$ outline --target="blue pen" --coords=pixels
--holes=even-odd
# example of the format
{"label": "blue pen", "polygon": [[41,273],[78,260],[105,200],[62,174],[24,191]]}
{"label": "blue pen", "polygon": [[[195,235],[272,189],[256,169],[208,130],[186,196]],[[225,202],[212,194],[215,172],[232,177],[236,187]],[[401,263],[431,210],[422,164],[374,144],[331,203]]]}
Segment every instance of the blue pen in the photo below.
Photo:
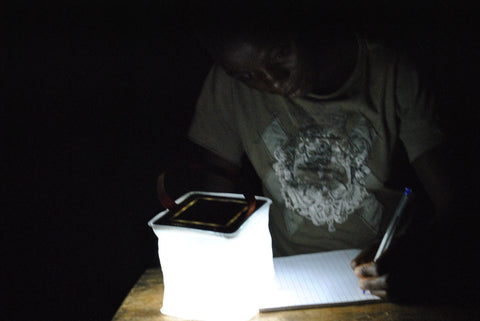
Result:
{"label": "blue pen", "polygon": [[409,188],[405,188],[405,190],[392,218],[378,249],[376,254],[374,258],[375,263],[379,257],[387,250],[391,243],[398,227],[398,224],[401,218],[408,203],[411,199],[413,195],[413,191]]}
{"label": "blue pen", "polygon": [[[412,190],[409,188],[405,188],[404,192],[401,198],[387,229],[378,249],[375,256],[373,261],[376,262],[379,257],[388,249],[397,229],[399,221],[402,216],[407,205],[413,194]],[[363,289],[363,294],[367,293]]]}

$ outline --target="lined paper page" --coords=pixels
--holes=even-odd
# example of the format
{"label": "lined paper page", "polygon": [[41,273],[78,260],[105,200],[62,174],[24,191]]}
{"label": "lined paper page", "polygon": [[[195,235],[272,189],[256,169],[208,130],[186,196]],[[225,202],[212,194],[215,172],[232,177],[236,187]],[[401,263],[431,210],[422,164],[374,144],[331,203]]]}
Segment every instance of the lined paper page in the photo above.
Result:
{"label": "lined paper page", "polygon": [[350,266],[350,262],[361,251],[356,249],[344,250],[275,258],[274,261],[276,286],[274,292],[266,301],[260,311],[263,312],[284,309],[303,308],[315,306],[343,304],[364,301],[379,300],[379,298],[368,293],[364,293],[359,287],[358,279],[353,272]]}

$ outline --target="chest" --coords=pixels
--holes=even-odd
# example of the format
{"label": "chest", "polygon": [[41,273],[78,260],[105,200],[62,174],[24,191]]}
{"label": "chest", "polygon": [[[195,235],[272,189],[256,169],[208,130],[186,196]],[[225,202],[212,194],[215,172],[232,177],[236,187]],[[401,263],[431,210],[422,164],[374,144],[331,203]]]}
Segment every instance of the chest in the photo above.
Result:
{"label": "chest", "polygon": [[271,168],[280,162],[286,166],[299,169],[322,166],[330,169],[340,166],[348,168],[347,176],[355,176],[361,163],[375,171],[379,164],[385,164],[389,156],[389,150],[394,149],[389,145],[396,140],[393,136],[395,123],[393,107],[371,103],[366,95],[357,95],[353,97],[323,101],[316,99],[285,99],[279,96],[256,93],[252,95],[240,95],[236,101],[240,104],[235,117],[246,153],[260,176],[267,175]]}

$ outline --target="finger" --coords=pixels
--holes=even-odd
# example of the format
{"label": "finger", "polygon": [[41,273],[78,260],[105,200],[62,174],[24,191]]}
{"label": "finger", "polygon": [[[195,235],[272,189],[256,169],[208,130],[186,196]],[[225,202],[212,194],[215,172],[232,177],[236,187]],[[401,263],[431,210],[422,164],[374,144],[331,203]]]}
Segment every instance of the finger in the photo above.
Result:
{"label": "finger", "polygon": [[359,284],[360,288],[364,290],[368,290],[373,293],[373,292],[380,291],[384,291],[386,292],[388,290],[387,275],[383,275],[379,277],[369,278],[363,278],[359,280]]}
{"label": "finger", "polygon": [[379,275],[376,263],[372,262],[369,262],[369,263],[358,265],[354,270],[355,275],[359,278],[367,278],[378,277]]}
{"label": "finger", "polygon": [[351,265],[352,269],[354,269],[359,265],[367,263],[373,261],[373,259],[378,247],[377,243],[374,244],[364,249],[351,261]]}
{"label": "finger", "polygon": [[388,295],[386,290],[373,290],[375,291],[370,291],[370,293],[383,299],[388,299]]}
{"label": "finger", "polygon": [[392,247],[393,248],[391,248],[385,252],[375,261],[376,263],[377,270],[380,275],[386,273],[391,270],[397,265],[400,258],[401,257],[398,251]]}

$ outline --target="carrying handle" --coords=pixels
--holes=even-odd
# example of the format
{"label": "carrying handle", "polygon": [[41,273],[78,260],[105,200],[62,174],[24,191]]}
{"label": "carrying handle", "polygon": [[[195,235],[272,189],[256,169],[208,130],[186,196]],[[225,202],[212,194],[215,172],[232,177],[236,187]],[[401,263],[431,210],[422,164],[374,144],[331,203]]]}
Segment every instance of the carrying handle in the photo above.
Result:
{"label": "carrying handle", "polygon": [[[165,187],[165,180],[166,170],[159,175],[157,182],[157,192],[160,202],[166,209],[170,210],[174,210],[178,205],[167,193]],[[231,175],[226,175],[224,170],[216,166],[203,164],[199,164],[191,163],[188,167],[194,171],[205,170],[213,172],[218,175],[223,176],[229,176]],[[256,207],[256,200],[254,194],[250,192],[245,192],[243,194],[247,203],[248,210],[247,211],[247,217],[251,215],[255,211]]]}
{"label": "carrying handle", "polygon": [[167,209],[171,210],[178,205],[174,200],[170,198],[170,196],[166,193],[164,181],[165,179],[165,172],[164,172],[159,175],[157,182],[157,193],[161,204]]}

